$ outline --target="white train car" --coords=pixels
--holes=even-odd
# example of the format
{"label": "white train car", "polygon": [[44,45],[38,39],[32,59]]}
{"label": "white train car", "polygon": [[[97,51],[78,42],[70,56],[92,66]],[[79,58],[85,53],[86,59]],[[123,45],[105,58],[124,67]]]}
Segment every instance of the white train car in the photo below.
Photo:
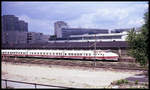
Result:
{"label": "white train car", "polygon": [[2,56],[16,56],[31,57],[38,57],[53,58],[66,58],[81,59],[90,59],[105,60],[113,60],[117,61],[119,57],[116,53],[105,51],[99,50],[36,50],[38,49],[34,50],[26,50],[28,49],[22,50],[21,49],[17,50],[8,49],[6,50],[1,50],[2,54]]}

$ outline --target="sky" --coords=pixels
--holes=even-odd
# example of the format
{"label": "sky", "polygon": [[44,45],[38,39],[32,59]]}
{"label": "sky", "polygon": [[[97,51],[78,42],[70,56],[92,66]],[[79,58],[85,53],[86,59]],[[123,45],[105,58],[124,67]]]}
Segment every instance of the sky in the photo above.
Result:
{"label": "sky", "polygon": [[60,2],[56,1],[42,2],[28,1],[30,2],[24,1],[19,1],[21,2],[15,1],[12,2],[8,1],[2,1],[2,14],[0,15],[13,15],[17,16],[21,20],[25,20],[28,24],[28,31],[31,32],[39,32],[43,33],[47,35],[54,35],[54,23],[57,21],[64,21],[70,26],[68,27],[77,28],[91,28],[106,29],[113,30],[111,29],[128,28],[139,27],[143,25],[144,23],[144,14],[148,9],[148,2],[144,1],[134,2],[97,2],[69,2]]}

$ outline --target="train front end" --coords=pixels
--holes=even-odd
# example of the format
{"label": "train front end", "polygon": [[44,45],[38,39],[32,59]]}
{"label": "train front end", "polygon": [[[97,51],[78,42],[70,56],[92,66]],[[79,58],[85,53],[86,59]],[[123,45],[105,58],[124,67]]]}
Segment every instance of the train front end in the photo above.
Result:
{"label": "train front end", "polygon": [[118,61],[119,59],[119,55],[115,53],[112,52],[108,52],[104,54],[104,58],[105,60],[109,60]]}

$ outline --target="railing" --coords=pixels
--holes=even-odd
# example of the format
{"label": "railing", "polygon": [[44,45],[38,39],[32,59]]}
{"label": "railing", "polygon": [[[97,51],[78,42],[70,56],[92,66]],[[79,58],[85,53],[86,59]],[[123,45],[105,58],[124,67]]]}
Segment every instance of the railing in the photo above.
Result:
{"label": "railing", "polygon": [[[61,89],[71,89],[71,87],[64,87],[65,86],[45,85],[46,84],[28,83],[28,82],[22,82],[22,81],[6,80],[6,79],[2,79],[2,81],[4,81],[5,84],[4,85],[0,85],[3,86],[2,88],[15,88],[13,85],[11,86],[8,84],[8,82],[18,83],[18,84],[24,84],[24,86],[26,85],[32,85],[32,86],[28,86],[28,87],[20,87],[20,88],[35,88],[36,89],[36,88],[61,88]],[[21,86],[21,85],[18,85],[18,86]],[[42,87],[40,87],[41,85]],[[6,86],[4,87],[4,86]],[[15,85],[15,84],[14,84]],[[23,85],[22,86],[23,86]]]}

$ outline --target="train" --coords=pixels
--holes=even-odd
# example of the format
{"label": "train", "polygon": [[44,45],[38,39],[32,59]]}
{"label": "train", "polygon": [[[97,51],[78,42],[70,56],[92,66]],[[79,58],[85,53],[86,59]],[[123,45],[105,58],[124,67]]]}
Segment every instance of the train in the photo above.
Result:
{"label": "train", "polygon": [[109,60],[118,61],[119,57],[119,55],[115,53],[109,51],[99,50],[48,50],[44,49],[46,50],[42,49],[44,50],[36,49],[3,49],[1,50],[2,56],[9,56],[24,57],[35,57],[50,58],[63,58],[78,59],[87,59],[94,60],[92,59],[99,60]]}

